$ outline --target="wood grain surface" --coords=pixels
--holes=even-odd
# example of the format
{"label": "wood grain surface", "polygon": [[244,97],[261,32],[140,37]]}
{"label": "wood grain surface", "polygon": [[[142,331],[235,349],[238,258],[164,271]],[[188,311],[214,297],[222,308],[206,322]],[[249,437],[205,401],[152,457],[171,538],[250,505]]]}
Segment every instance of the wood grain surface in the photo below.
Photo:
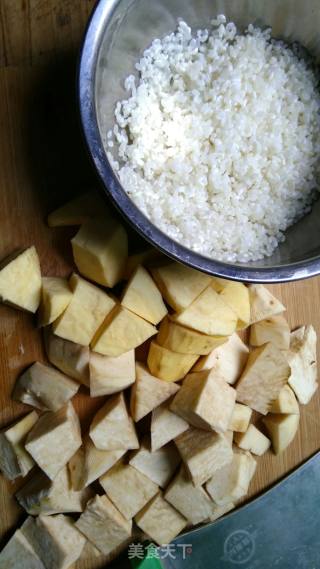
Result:
{"label": "wood grain surface", "polygon": [[[83,189],[96,186],[97,182],[82,141],[77,112],[77,105],[74,86],[77,51],[86,21],[93,4],[92,0],[0,0],[0,260],[15,249],[35,244],[39,254],[43,275],[68,275],[72,268],[71,251],[69,240],[74,233],[72,229],[49,229],[44,221],[48,212]],[[44,359],[40,332],[33,317],[1,305],[0,310],[0,428],[27,412],[27,407],[11,401],[10,394],[19,372],[34,361]],[[301,422],[299,432],[294,442],[282,456],[276,457],[270,453],[258,461],[258,470],[250,491],[250,496],[254,496],[288,473],[320,448],[319,392],[309,405],[301,408]],[[320,278],[287,285],[274,286],[270,289],[287,305],[287,314],[291,327],[312,323],[320,336]],[[14,498],[14,493],[22,482],[10,483],[0,476],[0,545],[4,544],[16,525],[25,517]],[[76,397],[76,405],[84,424],[88,423],[93,413],[101,404],[101,399],[90,400],[83,392]],[[97,565],[91,556],[76,565],[78,569],[93,569]]]}
{"label": "wood grain surface", "polygon": [[96,0],[0,0],[0,65],[28,65],[49,64],[55,62],[66,54],[77,51],[87,21]]}

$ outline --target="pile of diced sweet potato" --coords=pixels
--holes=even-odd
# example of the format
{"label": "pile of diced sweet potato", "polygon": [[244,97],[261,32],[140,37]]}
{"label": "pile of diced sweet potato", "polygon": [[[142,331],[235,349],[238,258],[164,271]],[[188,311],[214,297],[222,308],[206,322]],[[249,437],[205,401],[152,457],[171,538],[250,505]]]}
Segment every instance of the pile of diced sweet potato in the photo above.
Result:
{"label": "pile of diced sweet potato", "polygon": [[[23,559],[33,569],[64,569],[89,552],[99,562],[132,538],[134,526],[158,544],[168,543],[187,527],[214,520],[230,510],[246,495],[257,465],[255,457],[267,452],[271,444],[276,454],[283,452],[294,438],[299,424],[299,403],[307,405],[317,388],[316,335],[312,325],[291,332],[284,315],[285,307],[262,285],[246,285],[212,277],[177,263],[152,250],[128,256],[128,238],[124,228],[95,196],[84,195],[48,216],[50,226],[81,225],[71,242],[76,272],[68,279],[51,276],[42,277],[36,248],[31,247],[6,260],[0,270],[0,296],[3,302],[38,315],[39,326],[43,327],[48,363],[36,362],[18,377],[13,392],[13,398],[35,408],[23,418],[0,433],[0,469],[9,481],[31,473],[15,497],[29,516],[0,553],[0,567],[21,568]],[[81,384],[85,386],[89,397],[105,397],[88,430],[83,432],[71,400],[76,394]],[[135,349],[146,342],[147,360],[137,361]],[[247,329],[250,347],[237,334]],[[262,416],[262,428],[255,426]]]}

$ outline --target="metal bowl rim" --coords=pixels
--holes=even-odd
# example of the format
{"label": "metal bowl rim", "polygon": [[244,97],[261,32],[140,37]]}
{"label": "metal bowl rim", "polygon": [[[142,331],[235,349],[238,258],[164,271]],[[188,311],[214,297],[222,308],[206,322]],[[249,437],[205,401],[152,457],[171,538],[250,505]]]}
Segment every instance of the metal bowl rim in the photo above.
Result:
{"label": "metal bowl rim", "polygon": [[103,189],[115,206],[131,225],[135,229],[148,241],[170,257],[189,266],[209,274],[232,280],[256,283],[271,283],[288,282],[315,276],[320,273],[320,256],[297,262],[284,265],[276,265],[272,267],[254,267],[234,265],[218,261],[204,256],[191,250],[176,242],[155,226],[136,206],[126,193],[114,172],[108,160],[100,134],[96,112],[95,89],[95,77],[99,51],[105,28],[112,13],[113,3],[108,0],[99,0],[89,20],[80,52],[77,80],[77,94],[82,127],[89,154],[103,184]]}

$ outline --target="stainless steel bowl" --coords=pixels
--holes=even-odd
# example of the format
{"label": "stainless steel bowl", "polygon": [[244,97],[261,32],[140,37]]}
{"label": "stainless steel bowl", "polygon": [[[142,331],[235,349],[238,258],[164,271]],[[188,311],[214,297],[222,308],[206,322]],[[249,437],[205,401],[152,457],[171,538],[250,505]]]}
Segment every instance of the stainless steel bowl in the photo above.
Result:
{"label": "stainless steel bowl", "polygon": [[87,29],[81,54],[79,72],[79,95],[82,124],[90,153],[108,196],[136,230],[155,246],[174,259],[208,273],[231,279],[253,282],[276,282],[296,280],[320,274],[320,201],[315,204],[311,213],[287,231],[285,240],[271,256],[260,261],[246,264],[228,264],[198,254],[177,243],[154,226],[135,205],[123,189],[109,162],[104,149],[107,131],[113,126],[115,102],[127,96],[122,86],[124,78],[134,71],[134,64],[144,50],[154,38],[161,37],[176,27],[177,18],[181,17],[194,27],[205,27],[214,16],[223,13],[242,29],[252,22],[262,26],[272,26],[275,37],[282,38],[289,42],[298,41],[317,57],[320,57],[320,0],[116,0],[99,0]]}

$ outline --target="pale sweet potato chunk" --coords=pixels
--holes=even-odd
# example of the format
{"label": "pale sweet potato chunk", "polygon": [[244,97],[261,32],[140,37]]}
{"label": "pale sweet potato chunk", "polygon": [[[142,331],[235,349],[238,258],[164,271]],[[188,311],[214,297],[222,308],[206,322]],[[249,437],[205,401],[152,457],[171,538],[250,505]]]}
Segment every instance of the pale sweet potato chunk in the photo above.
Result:
{"label": "pale sweet potato chunk", "polygon": [[41,300],[39,308],[38,321],[40,326],[47,326],[56,320],[63,312],[71,301],[72,295],[67,279],[58,277],[43,277],[42,279]]}
{"label": "pale sweet potato chunk", "polygon": [[138,266],[131,277],[124,292],[121,304],[125,307],[152,324],[157,325],[166,315],[168,311],[164,303],[160,292],[156,285],[144,267]]}
{"label": "pale sweet potato chunk", "polygon": [[140,448],[132,418],[129,416],[123,394],[122,392],[109,398],[104,406],[98,411],[93,420],[90,427],[90,436],[94,444],[98,449],[112,451],[110,450],[133,449]]}
{"label": "pale sweet potato chunk", "polygon": [[248,453],[235,451],[231,462],[218,470],[206,484],[205,488],[216,504],[223,506],[236,501],[245,496],[248,492],[249,485],[251,480],[252,468],[252,458]]}
{"label": "pale sweet potato chunk", "polygon": [[163,545],[169,543],[187,526],[187,520],[163,498],[159,492],[136,516],[135,519],[136,524],[154,541],[159,545]]}
{"label": "pale sweet potato chunk", "polygon": [[269,342],[273,343],[278,349],[285,350],[289,349],[290,343],[290,329],[287,321],[282,314],[280,314],[258,322],[252,325],[250,331],[250,344],[253,346],[261,346],[266,343]]}
{"label": "pale sweet potato chunk", "polygon": [[0,265],[0,301],[11,305],[20,309],[35,313],[39,306],[41,297],[41,272],[39,258],[36,250],[33,246],[23,251],[11,256],[4,260]]}
{"label": "pale sweet potato chunk", "polygon": [[217,292],[219,292],[224,301],[236,314],[238,318],[237,329],[244,329],[250,324],[250,303],[249,290],[243,283],[217,278],[213,278],[211,285]]}
{"label": "pale sweet potato chunk", "polygon": [[116,285],[123,277],[128,254],[128,243],[126,230],[120,223],[109,215],[90,219],[82,224],[78,232],[71,240],[75,264],[82,275],[95,282],[103,286],[112,287]]}
{"label": "pale sweet potato chunk", "polygon": [[68,404],[58,411],[54,412],[47,412],[42,415],[27,436],[25,447],[34,460],[51,480],[55,478],[59,472],[68,462],[71,457],[81,445],[81,436],[79,420],[70,401]]}
{"label": "pale sweet potato chunk", "polygon": [[233,453],[230,443],[225,436],[215,433],[202,430],[202,429],[191,428],[178,436],[175,440],[176,445],[195,486],[200,486],[206,482],[218,469],[232,461]]}
{"label": "pale sweet potato chunk", "polygon": [[213,515],[217,505],[210,499],[202,487],[195,487],[192,482],[184,466],[182,466],[178,473],[165,491],[164,498],[190,522],[195,525],[204,521],[212,515]]}
{"label": "pale sweet potato chunk", "polygon": [[49,362],[61,371],[72,378],[89,387],[89,348],[59,337],[52,333],[51,328],[46,328],[44,334],[46,352]]}
{"label": "pale sweet potato chunk", "polygon": [[236,403],[231,418],[229,425],[230,431],[241,432],[245,432],[248,428],[252,415],[252,410],[248,406]]}
{"label": "pale sweet potato chunk", "polygon": [[281,390],[288,380],[290,373],[290,368],[283,353],[277,347],[270,343],[268,343],[256,349],[250,353],[246,366],[236,386],[237,394],[237,401],[246,404],[251,408],[265,415],[269,412],[273,401],[277,398]]}
{"label": "pale sweet potato chunk", "polygon": [[53,481],[48,478],[42,471],[38,470],[19,491],[16,495],[18,501],[28,514],[33,515],[40,515],[38,514],[50,515],[60,513],[69,513],[82,512],[88,500],[92,497],[92,493],[91,489],[84,489],[80,491],[76,491],[70,487],[69,475],[67,466],[65,466],[57,475]]}
{"label": "pale sweet potato chunk", "polygon": [[13,398],[27,404],[32,405],[42,410],[49,410],[56,411],[63,407],[77,392],[79,388],[79,384],[65,375],[51,367],[45,365],[39,362],[36,362],[26,370],[17,380],[13,393]]}
{"label": "pale sweet potato chunk", "polygon": [[220,336],[210,336],[178,324],[168,316],[161,323],[159,331],[156,340],[159,345],[175,352],[184,354],[203,355],[207,355],[214,349],[227,341],[228,337]]}
{"label": "pale sweet potato chunk", "polygon": [[90,191],[80,195],[61,206],[48,215],[48,223],[49,227],[57,227],[81,225],[91,218],[101,214],[101,210],[105,210],[107,214],[106,202],[101,198],[97,191]]}
{"label": "pale sweet potato chunk", "polygon": [[195,355],[177,353],[158,345],[156,341],[152,341],[149,349],[147,361],[149,369],[153,375],[165,381],[177,381],[183,378],[192,367],[199,357]]}
{"label": "pale sweet potato chunk", "polygon": [[97,397],[105,395],[110,395],[116,393],[125,389],[135,382],[135,354],[133,349],[118,356],[114,357],[106,356],[93,352],[90,353],[89,365],[90,375],[90,393],[91,397]]}
{"label": "pale sweet potato chunk", "polygon": [[87,538],[91,542],[104,554],[109,554],[117,548],[121,544],[130,538],[132,531],[132,522],[127,520],[118,510],[106,496],[97,496],[89,501],[85,510],[77,521],[75,525]]}
{"label": "pale sweet potato chunk", "polygon": [[237,322],[237,316],[233,310],[226,304],[221,296],[213,288],[209,286],[193,301],[191,305],[181,312],[172,317],[177,323],[209,335],[218,335],[223,336],[230,335],[236,330]]}
{"label": "pale sweet potato chunk", "polygon": [[205,357],[201,357],[195,365],[192,371],[214,370],[217,375],[232,385],[238,380],[247,362],[249,353],[249,349],[235,332],[223,345],[216,347],[210,354]]}
{"label": "pale sweet potato chunk", "polygon": [[[87,540],[83,549],[81,555],[79,559],[80,568],[83,564],[84,567],[92,567],[92,569],[104,569],[110,561],[110,556],[103,553],[98,549],[91,542]],[[116,555],[116,552],[113,553]]]}
{"label": "pale sweet potato chunk", "polygon": [[263,420],[263,422],[270,436],[275,454],[280,454],[289,446],[297,434],[300,418],[299,414],[278,415],[270,414]]}
{"label": "pale sweet potato chunk", "polygon": [[38,518],[28,518],[27,522],[22,526],[21,530],[40,558],[45,565],[46,569],[68,569],[71,565],[77,561],[80,556],[86,540],[84,536],[77,530],[72,519],[66,515],[60,514],[53,516],[40,515]]}
{"label": "pale sweet potato chunk", "polygon": [[300,404],[308,404],[312,398],[318,387],[317,376],[317,336],[313,326],[308,326],[300,329],[291,334],[290,348],[286,355],[290,368],[290,376],[288,382],[295,393]]}
{"label": "pale sweet potato chunk", "polygon": [[128,463],[141,472],[156,484],[161,487],[165,487],[173,475],[181,459],[177,450],[173,444],[168,444],[157,450],[152,453],[146,438],[144,438],[141,445],[141,448],[135,452]]}
{"label": "pale sweet potato chunk", "polygon": [[234,438],[236,443],[241,449],[249,451],[256,455],[261,456],[269,449],[271,444],[269,439],[260,431],[253,425],[251,423],[245,433],[235,433]]}
{"label": "pale sweet potato chunk", "polygon": [[106,320],[96,335],[91,344],[93,350],[101,354],[113,357],[116,357],[137,347],[143,343],[149,338],[157,333],[157,329],[147,321],[122,306],[117,306]]}
{"label": "pale sweet potato chunk", "polygon": [[132,519],[151,499],[159,490],[158,486],[138,470],[131,466],[120,461],[114,466],[103,476],[99,480],[104,490],[113,503],[124,516],[128,520]]}
{"label": "pale sweet potato chunk", "polygon": [[249,289],[251,312],[251,318],[250,323],[252,324],[266,319],[283,312],[287,309],[285,307],[263,284],[253,284],[248,287]]}
{"label": "pale sweet potato chunk", "polygon": [[0,566],[4,569],[45,569],[45,567],[32,546],[23,534],[21,530],[17,529],[11,538],[2,550],[0,554]]}
{"label": "pale sweet potato chunk", "polygon": [[230,503],[223,506],[220,506],[216,505],[213,514],[205,521],[211,522],[215,521],[223,516],[228,513],[235,508],[235,504],[234,503]]}
{"label": "pale sweet potato chunk", "polygon": [[175,396],[170,407],[171,411],[179,415],[189,423],[196,427],[219,432],[225,432],[228,428],[235,405],[236,395],[236,391],[225,381],[215,374],[214,370],[188,374],[184,381],[181,388]]}
{"label": "pale sweet potato chunk", "polygon": [[148,249],[138,252],[128,256],[125,269],[124,276],[124,280],[129,280],[132,275],[139,265],[145,266],[149,264],[159,258],[163,255],[157,249],[153,248],[148,248]]}
{"label": "pale sweet potato chunk", "polygon": [[156,266],[151,267],[151,273],[167,303],[176,311],[180,311],[188,307],[202,292],[210,283],[211,277],[201,272],[181,264],[167,259]]}
{"label": "pale sweet potato chunk", "polygon": [[152,452],[156,451],[177,437],[189,428],[189,424],[183,419],[174,413],[170,411],[169,407],[172,400],[170,400],[155,408],[152,413],[151,424],[151,446]]}
{"label": "pale sweet potato chunk", "polygon": [[0,433],[0,469],[6,478],[10,480],[13,480],[20,476],[25,476],[31,469],[34,465],[34,461],[24,447],[25,440],[28,434],[34,426],[38,419],[38,413],[33,411],[9,427],[3,429]]}
{"label": "pale sweet potato chunk", "polygon": [[270,413],[283,414],[300,414],[299,406],[294,393],[292,389],[286,384],[281,390],[276,400],[274,400],[270,409]]}
{"label": "pale sweet potato chunk", "polygon": [[126,449],[108,451],[97,449],[88,435],[84,440],[83,445],[71,458],[68,464],[71,485],[74,490],[82,490],[108,471],[125,453]]}
{"label": "pale sweet potato chunk", "polygon": [[59,318],[53,323],[52,328],[55,334],[63,338],[87,347],[97,331],[107,316],[115,305],[115,301],[106,293],[94,285],[86,281],[74,273],[69,281],[70,287],[73,293],[72,299],[67,308]]}
{"label": "pale sweet potato chunk", "polygon": [[131,390],[130,411],[134,421],[138,421],[174,394],[179,390],[179,386],[173,383],[167,382],[157,378],[150,374],[146,367],[138,361],[136,364],[136,380]]}

